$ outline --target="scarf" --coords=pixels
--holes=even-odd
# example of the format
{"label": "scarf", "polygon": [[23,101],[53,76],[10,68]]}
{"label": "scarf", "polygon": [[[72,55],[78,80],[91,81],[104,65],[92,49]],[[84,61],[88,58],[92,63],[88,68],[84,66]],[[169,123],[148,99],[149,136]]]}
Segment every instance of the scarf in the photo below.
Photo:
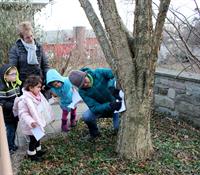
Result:
{"label": "scarf", "polygon": [[29,44],[25,42],[21,39],[22,43],[24,46],[27,52],[28,52],[27,57],[27,63],[32,65],[39,64],[37,59],[36,50],[36,45],[34,44]]}
{"label": "scarf", "polygon": [[40,92],[37,96],[35,95],[30,91],[28,91],[30,95],[36,99],[37,101],[41,101],[41,97]]}

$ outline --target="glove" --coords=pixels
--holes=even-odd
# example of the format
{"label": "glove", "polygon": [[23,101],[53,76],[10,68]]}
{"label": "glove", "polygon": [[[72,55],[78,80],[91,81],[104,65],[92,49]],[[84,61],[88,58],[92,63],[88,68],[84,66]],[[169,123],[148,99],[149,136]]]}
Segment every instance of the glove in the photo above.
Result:
{"label": "glove", "polygon": [[110,87],[109,89],[112,95],[117,99],[121,101],[122,99],[119,95],[120,90],[113,87]]}
{"label": "glove", "polygon": [[112,102],[109,104],[112,111],[118,110],[117,111],[121,108],[122,102],[120,101],[118,102]]}

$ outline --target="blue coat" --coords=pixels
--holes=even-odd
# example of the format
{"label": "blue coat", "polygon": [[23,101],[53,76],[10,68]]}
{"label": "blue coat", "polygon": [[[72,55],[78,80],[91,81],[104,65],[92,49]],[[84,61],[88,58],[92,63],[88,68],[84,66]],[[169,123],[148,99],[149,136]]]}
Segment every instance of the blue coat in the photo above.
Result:
{"label": "blue coat", "polygon": [[109,115],[112,114],[112,111],[109,104],[117,99],[110,93],[109,87],[114,86],[115,79],[111,69],[107,68],[100,68],[93,70],[89,68],[84,68],[80,70],[89,74],[92,79],[93,85],[92,83],[92,87],[86,89],[80,88],[79,91],[78,91],[83,100],[87,105],[92,112],[97,115],[101,115],[105,114]]}
{"label": "blue coat", "polygon": [[[70,108],[66,107],[72,102],[72,97],[73,91],[72,87],[73,87],[71,83],[67,77],[64,77],[59,74],[55,69],[50,69],[47,71],[46,78],[46,84],[50,87],[51,91],[57,95],[60,99],[60,107],[63,109],[70,111]],[[62,86],[60,88],[56,88],[50,85],[51,81],[52,82],[54,81],[58,81],[62,83]]]}

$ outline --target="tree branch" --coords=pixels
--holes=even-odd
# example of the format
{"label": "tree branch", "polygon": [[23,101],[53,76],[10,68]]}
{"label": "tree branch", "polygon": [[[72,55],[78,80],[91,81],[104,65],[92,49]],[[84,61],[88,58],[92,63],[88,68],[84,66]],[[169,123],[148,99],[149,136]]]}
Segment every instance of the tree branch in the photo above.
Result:
{"label": "tree branch", "polygon": [[197,57],[193,54],[188,45],[184,39],[176,25],[168,18],[166,19],[173,25],[177,32],[179,37],[184,45],[188,53],[189,53],[193,60],[197,62],[198,63],[197,66],[200,68],[199,66],[200,62]]}
{"label": "tree branch", "polygon": [[156,63],[158,55],[158,51],[160,47],[161,40],[163,28],[166,16],[167,16],[167,13],[171,0],[160,0],[159,11],[156,23],[155,29],[153,35],[153,39],[151,57],[148,76],[148,81],[147,93],[150,94],[148,91],[152,89],[153,87],[153,83],[154,75],[156,67]]}
{"label": "tree branch", "polygon": [[[134,60],[133,60],[131,51],[132,46],[129,46],[128,37],[130,37],[131,38],[127,31],[129,30],[127,30],[122,22],[122,20],[118,13],[116,5],[115,0],[98,0],[98,3],[102,18],[111,43],[113,49],[116,56],[114,60],[115,67],[118,71],[118,77],[120,82],[123,77],[127,77],[125,84],[127,84],[135,80],[133,79],[129,79],[130,75],[134,75],[133,64],[134,64]],[[122,67],[128,71],[124,72],[120,71],[120,67]]]}
{"label": "tree branch", "polygon": [[79,0],[81,6],[85,12],[86,15],[93,29],[101,47],[104,54],[108,63],[112,66],[114,64],[112,63],[115,56],[114,55],[113,50],[110,44],[103,27],[96,14],[91,4],[88,0]]}
{"label": "tree branch", "polygon": [[200,14],[200,10],[196,1],[197,0],[194,0],[196,7],[197,12],[198,10],[199,16]]}
{"label": "tree branch", "polygon": [[154,40],[154,45],[153,49],[156,54],[158,50],[160,45],[162,34],[162,32],[165,20],[167,13],[171,0],[161,0],[160,3],[159,7],[159,11],[157,19],[155,28],[153,36]]}

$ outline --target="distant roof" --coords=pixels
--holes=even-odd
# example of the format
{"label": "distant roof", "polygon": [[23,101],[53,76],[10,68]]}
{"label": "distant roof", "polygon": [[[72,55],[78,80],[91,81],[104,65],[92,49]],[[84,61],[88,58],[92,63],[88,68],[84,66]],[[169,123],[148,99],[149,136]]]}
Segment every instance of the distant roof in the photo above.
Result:
{"label": "distant roof", "polygon": [[46,52],[50,51],[54,53],[55,55],[55,57],[60,58],[64,57],[70,54],[70,53],[73,49],[74,48],[76,47],[76,44],[72,43],[59,43],[55,44],[44,44],[43,47],[45,51]]}
{"label": "distant roof", "polygon": [[[73,38],[73,30],[69,29],[65,29],[67,30],[62,30],[46,31],[44,32],[43,37],[41,41],[41,42],[46,43],[53,43],[51,44],[56,43],[54,44],[59,43],[66,43],[68,40],[69,39]],[[86,38],[95,38],[95,35],[93,31],[91,30],[86,30]]]}

